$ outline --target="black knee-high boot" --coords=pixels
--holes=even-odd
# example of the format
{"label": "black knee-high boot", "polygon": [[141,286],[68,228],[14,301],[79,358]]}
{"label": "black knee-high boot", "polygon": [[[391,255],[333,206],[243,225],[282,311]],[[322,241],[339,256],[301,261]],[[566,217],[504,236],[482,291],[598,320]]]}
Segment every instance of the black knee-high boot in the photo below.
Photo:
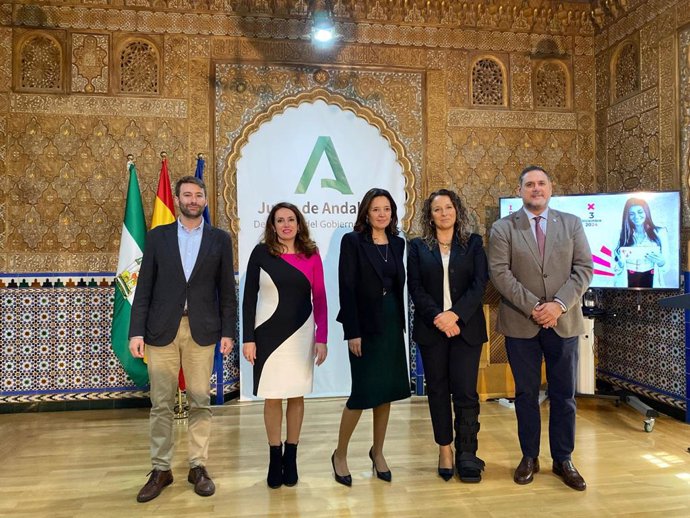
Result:
{"label": "black knee-high boot", "polygon": [[278,488],[282,485],[282,442],[279,446],[273,446],[269,445],[269,465],[267,477],[267,485],[273,489]]}
{"label": "black knee-high boot", "polygon": [[456,466],[460,480],[464,482],[481,482],[481,473],[484,469],[484,461],[478,458],[476,454],[478,447],[477,435],[480,428],[480,424],[478,420],[479,412],[479,405],[464,408],[454,403],[455,417],[454,423],[455,431]]}
{"label": "black knee-high boot", "polygon": [[282,470],[283,468],[282,480],[283,484],[290,487],[295,485],[298,481],[298,474],[296,461],[297,445],[286,442],[284,442],[285,447],[282,462]]}

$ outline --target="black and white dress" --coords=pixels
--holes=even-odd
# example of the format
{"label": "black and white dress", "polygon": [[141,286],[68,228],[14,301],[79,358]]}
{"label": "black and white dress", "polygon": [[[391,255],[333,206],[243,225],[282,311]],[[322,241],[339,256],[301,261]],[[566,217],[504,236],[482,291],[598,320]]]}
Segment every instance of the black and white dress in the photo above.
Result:
{"label": "black and white dress", "polygon": [[311,392],[313,387],[314,343],[327,343],[327,306],[321,258],[317,252],[309,257],[300,254],[285,254],[273,257],[264,243],[255,247],[248,262],[243,304],[243,342],[256,342],[256,358],[253,370],[253,395],[270,399],[279,399],[303,396]]}

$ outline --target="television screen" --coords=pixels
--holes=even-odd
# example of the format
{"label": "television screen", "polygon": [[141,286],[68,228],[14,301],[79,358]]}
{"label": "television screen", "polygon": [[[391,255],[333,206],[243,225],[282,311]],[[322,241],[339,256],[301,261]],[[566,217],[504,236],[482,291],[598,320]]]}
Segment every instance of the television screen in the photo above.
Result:
{"label": "television screen", "polygon": [[[676,289],[680,288],[680,192],[628,192],[626,193],[553,196],[549,204],[550,208],[580,216],[592,253],[594,275],[591,288]],[[500,216],[504,217],[522,208],[522,198],[500,198]]]}

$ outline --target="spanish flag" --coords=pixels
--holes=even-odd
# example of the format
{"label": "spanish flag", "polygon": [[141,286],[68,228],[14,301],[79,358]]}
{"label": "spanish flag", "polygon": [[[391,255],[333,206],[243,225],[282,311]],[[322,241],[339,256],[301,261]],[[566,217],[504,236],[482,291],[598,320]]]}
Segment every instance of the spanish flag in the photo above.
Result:
{"label": "spanish flag", "polygon": [[168,169],[168,163],[167,158],[163,157],[156,196],[154,203],[151,225],[151,229],[161,225],[169,224],[176,220],[175,211]]}

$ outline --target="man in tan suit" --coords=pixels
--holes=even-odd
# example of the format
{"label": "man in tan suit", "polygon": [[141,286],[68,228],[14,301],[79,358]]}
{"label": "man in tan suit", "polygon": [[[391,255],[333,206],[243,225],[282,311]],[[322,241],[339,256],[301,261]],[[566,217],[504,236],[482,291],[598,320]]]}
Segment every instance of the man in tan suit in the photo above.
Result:
{"label": "man in tan suit", "polygon": [[489,268],[491,281],[502,297],[497,320],[497,331],[505,335],[508,357],[515,380],[516,390],[515,406],[518,423],[518,433],[523,457],[514,474],[514,482],[528,485],[539,470],[539,452],[541,425],[538,397],[541,378],[541,362],[545,360],[550,404],[549,434],[554,473],[562,477],[568,486],[581,491],[587,488],[585,482],[572,463],[571,454],[574,448],[576,403],[574,399],[578,358],[578,336],[585,332],[580,300],[591,281],[593,273],[590,249],[580,219],[574,215],[557,211],[548,207],[552,192],[552,183],[547,173],[541,167],[529,166],[522,171],[519,180],[518,193],[523,199],[523,208],[495,222],[491,230],[489,245]]}

